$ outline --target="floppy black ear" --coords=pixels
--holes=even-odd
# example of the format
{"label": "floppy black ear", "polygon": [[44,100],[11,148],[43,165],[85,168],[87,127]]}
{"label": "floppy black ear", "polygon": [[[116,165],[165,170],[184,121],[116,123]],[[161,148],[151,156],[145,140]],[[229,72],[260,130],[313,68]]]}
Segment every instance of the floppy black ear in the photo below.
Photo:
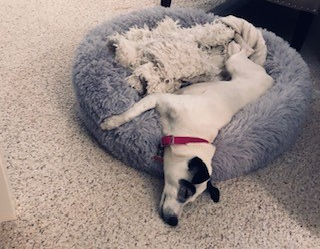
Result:
{"label": "floppy black ear", "polygon": [[219,202],[220,197],[220,193],[219,189],[213,186],[210,181],[208,181],[207,186],[207,188],[210,194],[211,198],[214,202]]}
{"label": "floppy black ear", "polygon": [[188,164],[189,170],[193,176],[192,180],[191,181],[192,184],[199,184],[209,179],[210,177],[208,170],[204,162],[198,157],[195,157],[191,159]]}

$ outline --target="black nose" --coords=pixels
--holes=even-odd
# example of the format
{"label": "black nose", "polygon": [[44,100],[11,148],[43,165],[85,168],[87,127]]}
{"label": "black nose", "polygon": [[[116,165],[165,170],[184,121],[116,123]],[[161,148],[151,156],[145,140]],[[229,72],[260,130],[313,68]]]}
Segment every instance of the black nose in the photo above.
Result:
{"label": "black nose", "polygon": [[177,226],[178,222],[178,220],[177,216],[171,213],[172,214],[169,214],[165,213],[161,210],[160,214],[162,219],[163,219],[163,221],[169,225],[175,227],[173,226]]}
{"label": "black nose", "polygon": [[167,208],[165,209],[161,208],[160,213],[160,215],[164,222],[173,227],[177,226],[178,222],[178,217],[176,213],[175,215],[175,213],[171,208]]}
{"label": "black nose", "polygon": [[167,220],[167,224],[170,224],[168,225],[175,227],[173,226],[177,226],[178,222],[178,218],[174,216],[172,217],[171,217]]}

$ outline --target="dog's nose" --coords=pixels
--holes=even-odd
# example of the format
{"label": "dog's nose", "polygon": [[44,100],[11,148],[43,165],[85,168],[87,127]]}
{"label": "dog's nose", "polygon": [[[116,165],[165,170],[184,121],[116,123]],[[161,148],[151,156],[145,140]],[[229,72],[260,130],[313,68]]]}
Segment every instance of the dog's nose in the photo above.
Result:
{"label": "dog's nose", "polygon": [[167,223],[169,225],[175,227],[173,226],[177,226],[178,222],[178,218],[177,216],[173,214],[169,214],[165,213],[162,211],[161,212],[161,217],[165,223]]}
{"label": "dog's nose", "polygon": [[178,222],[178,218],[174,216],[172,217],[171,217],[166,221],[168,225],[169,224],[171,226],[177,226]]}

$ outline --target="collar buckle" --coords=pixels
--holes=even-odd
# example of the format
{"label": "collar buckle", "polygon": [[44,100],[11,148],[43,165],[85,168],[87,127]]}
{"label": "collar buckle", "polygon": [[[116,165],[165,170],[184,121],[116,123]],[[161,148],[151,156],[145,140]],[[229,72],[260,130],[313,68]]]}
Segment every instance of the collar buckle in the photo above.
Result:
{"label": "collar buckle", "polygon": [[[164,147],[169,146],[175,144],[175,137],[172,135],[168,136],[166,136],[161,139],[160,147],[162,148],[166,148]],[[170,141],[164,141],[164,139],[168,139]]]}
{"label": "collar buckle", "polygon": [[170,140],[169,145],[171,145],[175,144],[175,138],[172,134],[170,137]]}

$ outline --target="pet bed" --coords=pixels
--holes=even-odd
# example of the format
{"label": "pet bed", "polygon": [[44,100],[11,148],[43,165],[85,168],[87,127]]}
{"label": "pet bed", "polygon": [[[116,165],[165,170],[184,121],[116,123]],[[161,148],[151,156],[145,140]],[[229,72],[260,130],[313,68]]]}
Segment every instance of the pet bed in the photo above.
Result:
{"label": "pet bed", "polygon": [[[97,27],[88,33],[76,51],[72,75],[78,106],[79,114],[88,130],[106,151],[126,164],[138,169],[157,176],[163,177],[163,165],[152,158],[159,152],[159,142],[162,136],[158,114],[153,110],[148,111],[131,121],[112,131],[102,131],[99,126],[103,119],[109,116],[122,113],[142,97],[124,81],[131,74],[130,70],[123,67],[115,59],[115,49],[108,45],[108,38],[118,32],[128,31],[132,26],[143,27],[146,23],[149,27],[153,27],[167,16],[178,21],[184,27],[190,27],[196,24],[204,24],[212,21],[217,17],[212,14],[207,14],[202,11],[177,8],[168,9],[160,7],[156,7],[120,16]],[[263,30],[263,36],[266,42],[268,51],[265,65],[266,71],[275,79],[275,85],[263,96],[257,101],[237,113],[229,124],[222,129],[214,142],[217,148],[212,163],[213,168],[212,181],[221,181],[245,174],[264,167],[291,146],[298,135],[307,115],[311,98],[311,82],[308,68],[299,54],[289,46],[287,42],[270,32]]]}

